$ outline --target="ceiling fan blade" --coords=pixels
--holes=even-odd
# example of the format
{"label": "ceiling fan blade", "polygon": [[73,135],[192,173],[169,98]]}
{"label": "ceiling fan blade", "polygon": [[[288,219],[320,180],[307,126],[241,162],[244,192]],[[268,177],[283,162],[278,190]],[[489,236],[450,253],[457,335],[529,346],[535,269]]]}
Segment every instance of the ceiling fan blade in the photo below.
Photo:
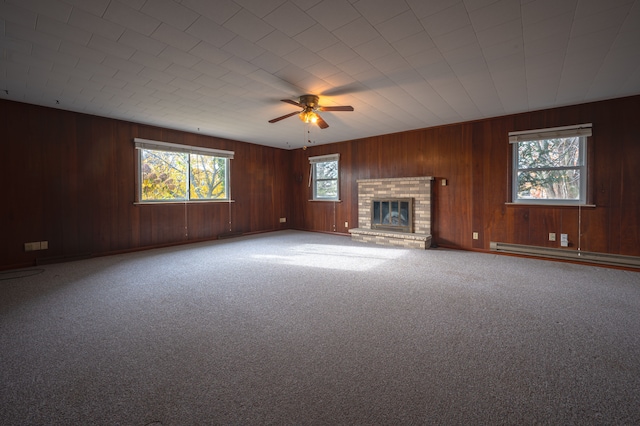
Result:
{"label": "ceiling fan blade", "polygon": [[304,105],[301,104],[295,101],[287,99],[283,99],[282,102],[288,103],[299,107],[304,108]]}
{"label": "ceiling fan blade", "polygon": [[323,111],[354,111],[354,108],[351,106],[322,106],[324,107],[319,107],[318,110]]}
{"label": "ceiling fan blade", "polygon": [[299,111],[295,111],[297,112],[290,113],[280,117],[269,120],[269,123],[274,123],[282,120],[292,116],[300,113]]}
{"label": "ceiling fan blade", "polygon": [[322,129],[325,129],[329,127],[329,126],[320,116],[316,114],[317,118],[316,124]]}

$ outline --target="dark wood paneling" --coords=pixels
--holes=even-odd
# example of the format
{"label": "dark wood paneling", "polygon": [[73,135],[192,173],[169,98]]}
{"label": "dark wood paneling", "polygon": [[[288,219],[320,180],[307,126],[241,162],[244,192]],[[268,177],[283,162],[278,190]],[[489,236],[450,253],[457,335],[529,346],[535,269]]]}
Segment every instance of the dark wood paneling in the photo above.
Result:
{"label": "dark wood paneling", "polygon": [[533,207],[529,209],[529,225],[528,230],[529,232],[525,244],[539,246],[549,246],[553,247],[559,240],[559,234],[556,242],[550,242],[548,229],[560,229],[559,222],[560,213],[557,209],[553,210]]}
{"label": "dark wood paneling", "polygon": [[[291,152],[257,145],[36,106],[1,100],[0,109],[4,126],[0,152],[3,164],[0,178],[7,183],[3,196],[7,201],[2,213],[2,235],[0,268],[31,265],[38,260],[47,261],[132,250],[210,239],[230,231],[250,233],[286,228],[288,224],[279,222],[279,217],[287,217],[290,211]],[[229,203],[134,205],[136,188],[135,177],[137,159],[133,142],[134,137],[236,151],[235,159],[231,161],[231,182],[233,202],[231,206],[231,226],[229,218]],[[24,252],[24,242],[49,241],[49,250]]]}
{"label": "dark wood paneling", "polygon": [[[507,214],[505,223],[507,238],[506,242],[517,244],[528,244],[530,240],[530,223],[529,221],[531,208],[524,206],[509,206],[507,210]],[[487,230],[490,236],[492,233],[492,229]]]}
{"label": "dark wood paneling", "polygon": [[[0,147],[0,157],[2,164],[0,171],[0,180],[3,184],[3,190],[0,227],[2,234],[0,249],[0,258],[3,264],[11,265],[16,259],[15,253],[23,253],[24,262],[32,261],[35,257],[34,253],[24,253],[24,242],[39,241],[39,237],[43,234],[43,193],[48,184],[44,179],[43,168],[43,154],[38,141],[40,135],[37,131],[38,127],[33,127],[27,112],[28,106],[24,104],[14,104],[7,102],[0,102],[0,117],[3,123]],[[24,226],[17,226],[18,223],[24,223]]]}
{"label": "dark wood paneling", "polygon": [[609,226],[607,218],[608,213],[606,208],[584,208],[579,212],[580,222],[579,229],[581,230],[580,241],[580,249],[584,251],[600,252],[604,253],[609,252],[610,248],[609,239],[606,235],[609,235]]}
{"label": "dark wood paneling", "polygon": [[[384,177],[435,176],[433,229],[434,243],[445,246],[489,251],[490,241],[559,247],[560,232],[570,234],[571,248],[593,251],[640,256],[640,134],[634,118],[640,108],[640,96],[631,97],[387,135],[287,151],[246,143],[1,100],[0,105],[4,127],[0,152],[3,163],[1,178],[7,184],[3,194],[1,259],[0,267],[27,265],[39,258],[61,258],[100,254],[208,239],[229,231],[249,233],[291,228],[346,234],[348,227],[357,227],[357,179]],[[579,209],[509,205],[510,153],[507,132],[584,123],[593,122],[593,135],[590,139],[592,198],[597,207]],[[134,206],[136,154],[131,140],[136,137],[236,151],[231,170],[233,202],[195,205]],[[340,153],[341,157],[341,203],[310,202],[308,156]],[[50,250],[24,253],[24,242],[49,240]],[[558,242],[548,242],[548,232],[557,232]],[[479,232],[479,240],[473,240],[471,232]],[[440,179],[447,179],[447,186],[440,186]],[[287,223],[279,223],[279,217],[287,217]]]}
{"label": "dark wood paneling", "polygon": [[640,219],[640,128],[638,124],[638,113],[640,106],[638,102],[633,102],[629,99],[625,99],[620,108],[619,115],[619,121],[627,123],[622,129],[616,128],[616,138],[620,139],[622,150],[620,154],[622,159],[621,170],[621,186],[620,191],[622,195],[621,204],[620,229],[621,227],[620,251],[624,253],[633,251],[640,252],[640,227],[638,223]]}
{"label": "dark wood paneling", "polygon": [[473,195],[471,130],[469,125],[461,125],[457,126],[449,126],[438,129],[433,140],[437,147],[435,156],[436,160],[433,164],[434,176],[447,179],[447,186],[440,185],[439,195],[432,207],[437,218],[438,237],[440,245],[457,248],[469,247],[472,243],[472,195]]}
{"label": "dark wood paneling", "polygon": [[505,203],[509,200],[510,188],[509,175],[502,175],[503,179],[498,179],[495,172],[503,170],[511,164],[510,146],[507,142],[508,129],[513,125],[510,120],[486,120],[486,121],[474,123],[472,146],[473,150],[473,231],[479,231],[479,239],[472,244],[475,249],[482,249],[488,246],[491,241],[505,241],[507,237],[506,229],[507,217],[507,209]]}
{"label": "dark wood paneling", "polygon": [[[354,226],[357,220],[357,202],[356,179],[366,178],[429,175],[435,177],[433,198],[434,202],[433,235],[435,243],[444,246],[488,251],[491,241],[554,247],[560,247],[560,233],[569,233],[570,250],[580,249],[609,253],[640,256],[640,168],[640,133],[634,119],[640,107],[640,96],[553,109],[370,138],[310,148],[306,151],[297,150],[292,157],[294,171],[304,176],[305,183],[292,192],[296,228],[327,232],[332,212],[324,206],[309,202],[306,188],[308,156],[337,153],[349,161],[341,161],[341,188],[347,188],[352,197],[338,205],[338,218],[349,217]],[[590,179],[592,200],[596,207],[578,208],[509,205],[511,158],[507,132],[579,124],[593,122],[593,136],[589,141],[591,174]],[[557,233],[557,242],[547,241],[550,232]],[[472,240],[472,232],[479,232],[479,240]],[[439,185],[442,178],[448,181],[447,187]]]}

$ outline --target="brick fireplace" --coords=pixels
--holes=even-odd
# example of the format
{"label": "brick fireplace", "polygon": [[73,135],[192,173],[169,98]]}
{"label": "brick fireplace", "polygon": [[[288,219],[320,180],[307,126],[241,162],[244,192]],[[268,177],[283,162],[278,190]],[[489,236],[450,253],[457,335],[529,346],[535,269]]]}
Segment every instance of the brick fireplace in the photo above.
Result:
{"label": "brick fireplace", "polygon": [[[390,178],[378,179],[363,179],[357,180],[358,190],[358,228],[350,229],[352,240],[362,242],[411,248],[425,249],[431,247],[431,189],[433,177],[423,177]],[[412,232],[400,232],[392,230],[372,227],[372,201],[385,199],[412,199]]]}

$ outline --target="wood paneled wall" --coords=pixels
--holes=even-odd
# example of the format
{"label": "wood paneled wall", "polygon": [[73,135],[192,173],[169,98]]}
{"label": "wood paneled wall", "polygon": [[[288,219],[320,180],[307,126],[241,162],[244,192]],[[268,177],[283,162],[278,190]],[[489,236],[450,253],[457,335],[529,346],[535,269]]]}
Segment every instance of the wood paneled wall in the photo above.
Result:
{"label": "wood paneled wall", "polygon": [[[434,190],[433,235],[435,244],[454,248],[488,251],[490,241],[557,247],[559,242],[548,242],[548,232],[569,234],[570,250],[580,250],[640,256],[640,129],[636,121],[640,105],[638,96],[385,135],[289,151],[14,102],[0,100],[2,209],[0,253],[0,269],[47,261],[97,255],[211,239],[227,232],[251,233],[288,228],[347,234],[348,228],[357,226],[357,179],[411,176],[435,176]],[[595,208],[516,206],[506,204],[509,199],[510,152],[507,133],[513,131],[587,123],[593,123],[593,134],[589,142],[591,158],[591,197]],[[233,203],[175,204],[134,206],[136,154],[132,142],[135,137],[236,151],[231,164],[231,187]],[[308,156],[341,153],[341,202],[313,202],[308,184],[309,168]],[[49,241],[48,251],[24,252],[24,242]],[[472,240],[472,232],[478,232],[479,240]],[[287,223],[279,223],[279,217],[287,217]]]}
{"label": "wood paneled wall", "polygon": [[[31,265],[40,261],[53,261],[211,239],[228,232],[252,233],[286,228],[288,224],[279,222],[279,217],[290,217],[289,193],[293,185],[289,168],[291,152],[252,144],[205,136],[14,102],[0,100],[0,115],[2,122],[2,139],[0,145],[2,196],[2,209],[0,255],[0,269]],[[231,192],[234,203],[205,203],[146,205],[134,205],[136,157],[133,141],[134,137],[235,151],[235,159],[231,161]],[[49,250],[24,252],[24,242],[49,241]]]}
{"label": "wood paneled wall", "polygon": [[[433,232],[434,242],[445,247],[487,251],[491,241],[554,247],[559,247],[559,233],[569,234],[570,250],[580,250],[636,256],[640,256],[640,128],[636,122],[640,108],[640,96],[631,97],[425,129],[301,149],[294,152],[292,168],[294,175],[299,176],[293,189],[293,227],[313,231],[346,233],[345,221],[352,227],[357,227],[357,179],[411,176],[433,176],[437,179],[433,195],[434,205]],[[511,157],[508,132],[579,124],[593,122],[593,136],[589,139],[590,161],[590,195],[594,208],[522,206],[508,205]],[[310,202],[308,156],[341,153],[341,203]],[[549,232],[558,233],[558,242],[547,241]],[[472,240],[472,232],[478,232],[480,239]],[[447,186],[440,185],[442,178],[447,180]]]}

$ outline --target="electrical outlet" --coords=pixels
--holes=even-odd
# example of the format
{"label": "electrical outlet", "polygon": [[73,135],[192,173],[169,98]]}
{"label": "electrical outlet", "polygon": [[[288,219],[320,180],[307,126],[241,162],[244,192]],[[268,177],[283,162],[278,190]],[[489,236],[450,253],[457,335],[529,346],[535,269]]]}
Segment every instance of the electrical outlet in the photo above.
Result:
{"label": "electrical outlet", "polygon": [[479,238],[479,233],[477,232],[473,232],[473,235],[472,236],[474,240],[478,240]]}
{"label": "electrical outlet", "polygon": [[347,227],[349,226],[347,221],[344,222],[345,228],[349,228]]}
{"label": "electrical outlet", "polygon": [[549,241],[556,241],[556,233],[549,233]]}
{"label": "electrical outlet", "polygon": [[442,179],[441,182],[441,186],[447,186],[447,179]]}
{"label": "electrical outlet", "polygon": [[286,222],[286,218],[284,217],[282,217],[279,219],[280,223],[284,223]]}
{"label": "electrical outlet", "polygon": [[24,244],[24,249],[26,252],[40,250],[40,242],[30,242]]}
{"label": "electrical outlet", "polygon": [[563,247],[568,247],[569,243],[568,242],[568,234],[561,234],[561,241],[560,245]]}

